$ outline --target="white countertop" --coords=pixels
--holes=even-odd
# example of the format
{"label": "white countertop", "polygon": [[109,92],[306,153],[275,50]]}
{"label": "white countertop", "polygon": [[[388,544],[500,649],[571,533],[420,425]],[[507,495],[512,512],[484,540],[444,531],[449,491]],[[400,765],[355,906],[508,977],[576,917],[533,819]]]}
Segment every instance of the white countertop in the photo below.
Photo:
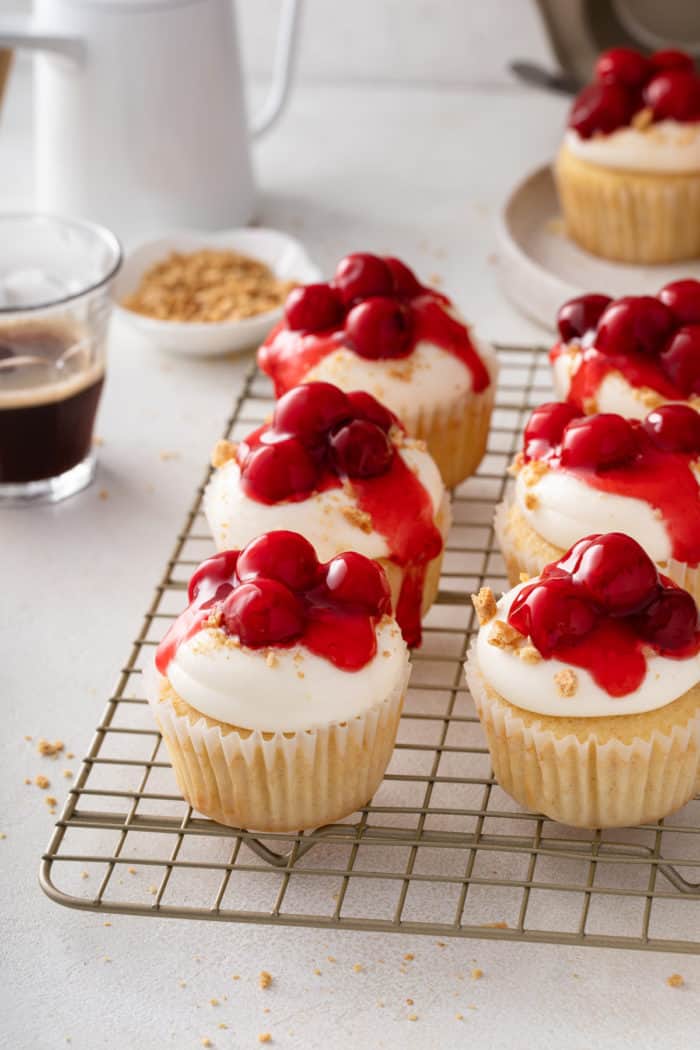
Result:
{"label": "white countertop", "polygon": [[[487,1050],[634,1047],[638,1050],[680,1050],[695,1044],[700,1003],[700,958],[675,955],[456,940],[441,949],[429,938],[114,917],[71,911],[51,903],[36,886],[37,868],[53,824],[40,790],[23,780],[47,771],[61,806],[69,783],[57,775],[66,764],[77,769],[191,498],[248,361],[193,362],[155,355],[122,331],[113,331],[109,375],[97,429],[103,439],[98,480],[87,492],[55,508],[0,513],[0,562],[2,578],[0,691],[4,702],[4,753],[0,773],[5,810],[1,823],[2,987],[4,1045],[25,1048],[196,1048],[207,1035],[216,1047],[257,1047],[257,1033],[269,1031],[278,1047],[429,1048],[469,1043]],[[498,291],[494,271],[494,222],[499,203],[515,180],[554,151],[566,102],[517,89],[482,91],[312,86],[298,88],[285,119],[257,151],[263,222],[299,235],[325,270],[346,250],[377,249],[403,256],[426,277],[435,272],[487,337],[527,342],[543,335],[516,315]],[[3,209],[25,204],[29,155],[26,97],[14,91],[0,129],[0,194]],[[64,740],[77,759],[56,764],[38,756],[24,734]],[[263,968],[275,978],[271,989],[259,991],[256,977]],[[683,989],[668,988],[664,979],[676,970],[686,978]],[[456,978],[474,965],[485,973],[479,982]],[[416,957],[404,975],[401,960],[410,951]],[[407,997],[418,1020],[409,1023]],[[700,923],[696,904],[687,921]],[[209,999],[229,997],[215,1008]]]}

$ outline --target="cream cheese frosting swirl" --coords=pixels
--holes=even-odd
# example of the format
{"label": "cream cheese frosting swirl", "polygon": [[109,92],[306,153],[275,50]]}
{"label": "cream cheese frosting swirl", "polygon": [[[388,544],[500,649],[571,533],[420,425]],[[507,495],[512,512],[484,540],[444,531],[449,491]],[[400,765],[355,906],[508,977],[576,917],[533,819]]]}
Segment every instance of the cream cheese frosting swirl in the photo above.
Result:
{"label": "cream cheese frosting swirl", "polygon": [[570,128],[566,131],[565,141],[567,149],[578,158],[594,165],[615,170],[656,173],[685,173],[700,172],[700,122],[684,123],[669,119],[654,123],[645,128],[623,127],[608,134],[598,134],[586,139]]}

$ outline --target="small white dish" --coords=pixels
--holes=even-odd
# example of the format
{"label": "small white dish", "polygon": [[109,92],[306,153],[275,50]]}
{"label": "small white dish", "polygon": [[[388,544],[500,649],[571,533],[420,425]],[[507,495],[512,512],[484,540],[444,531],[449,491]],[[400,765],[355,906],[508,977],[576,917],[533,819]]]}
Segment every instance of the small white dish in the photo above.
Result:
{"label": "small white dish", "polygon": [[246,350],[262,342],[269,331],[282,317],[282,307],[241,320],[214,322],[165,321],[141,315],[120,305],[123,298],[136,290],[143,274],[149,267],[172,252],[191,252],[206,248],[228,249],[265,262],[279,279],[309,283],[321,280],[321,272],[309,258],[301,243],[285,233],[266,228],[243,228],[212,233],[184,230],[145,242],[128,253],[121,271],[112,288],[116,316],[145,336],[156,348],[181,354],[198,355],[218,355]]}
{"label": "small white dish", "polygon": [[501,283],[506,294],[516,307],[549,330],[554,330],[557,310],[567,299],[588,292],[602,292],[615,298],[625,295],[656,294],[665,283],[685,277],[700,277],[700,260],[659,266],[632,265],[610,262],[587,253],[565,235],[551,167],[547,165],[535,170],[516,186],[502,209],[498,231],[498,260]]}

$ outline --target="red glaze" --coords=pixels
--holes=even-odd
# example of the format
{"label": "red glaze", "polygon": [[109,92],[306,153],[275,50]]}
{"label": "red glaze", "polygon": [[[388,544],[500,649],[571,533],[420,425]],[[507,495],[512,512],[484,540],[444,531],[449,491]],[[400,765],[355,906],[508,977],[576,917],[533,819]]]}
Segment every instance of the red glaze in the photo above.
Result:
{"label": "red glaze", "polygon": [[328,284],[318,283],[294,289],[288,296],[285,306],[285,316],[288,326],[293,330],[315,332],[334,327],[342,317],[342,307],[335,292]]}
{"label": "red glaze", "polygon": [[507,621],[522,634],[527,636],[545,659],[553,658],[588,671],[599,686],[615,697],[625,696],[639,688],[645,677],[647,666],[645,646],[664,657],[683,659],[697,654],[700,649],[697,608],[692,597],[659,574],[650,559],[634,540],[620,533],[585,537],[557,563],[547,567],[540,578],[519,591],[510,609]]}
{"label": "red glaze", "polygon": [[700,323],[681,327],[670,337],[660,356],[660,361],[665,372],[674,384],[688,397],[700,394]]}
{"label": "red glaze", "polygon": [[[388,430],[401,427],[392,414],[364,391],[344,395],[330,384],[305,384],[288,392],[278,403],[272,423],[256,430],[239,445],[237,458],[241,473],[241,486],[248,497],[266,503],[307,499],[311,493],[308,483],[312,464],[317,492],[350,484],[359,510],[368,515],[373,528],[386,539],[390,559],[404,570],[404,580],[397,607],[397,618],[409,646],[420,644],[422,586],[427,564],[440,553],[444,541],[435,523],[431,496],[397,452]],[[263,449],[268,458],[262,463],[270,475],[256,465]],[[297,491],[290,486],[297,475],[303,483]],[[295,465],[289,449],[299,454],[301,467]],[[278,471],[274,454],[285,467]],[[338,415],[343,418],[341,423],[328,422]],[[281,434],[276,430],[278,422],[285,428]],[[320,420],[329,424],[323,432]]]}
{"label": "red glaze", "polygon": [[653,121],[672,119],[682,122],[700,121],[700,76],[696,73],[692,56],[677,50],[658,51],[648,59],[637,51],[627,48],[615,48],[601,54],[596,64],[594,82],[586,86],[575,99],[569,117],[569,124],[582,138],[589,138],[596,134],[608,134],[631,123],[634,115],[646,106],[650,111]]}
{"label": "red glaze", "polygon": [[677,323],[682,324],[700,324],[700,281],[693,279],[684,279],[667,284],[659,293],[659,299],[671,310]]}
{"label": "red glaze", "polygon": [[560,309],[557,315],[557,325],[562,340],[569,342],[582,337],[596,328],[601,317],[607,307],[612,301],[610,297],[602,294],[587,294],[567,301]]}
{"label": "red glaze", "polygon": [[[389,588],[381,567],[358,553],[342,554],[326,565],[319,565],[312,547],[299,535],[282,531],[262,535],[241,551],[224,552],[202,563],[190,582],[190,605],[180,614],[157,649],[156,666],[164,676],[178,646],[202,630],[215,625],[250,648],[276,647],[287,648],[296,642],[345,671],[356,671],[367,665],[376,653],[376,625],[390,610]],[[222,575],[227,567],[230,571],[225,579]]]}
{"label": "red glaze", "polygon": [[[472,344],[467,327],[451,317],[448,311],[450,302],[444,295],[422,286],[409,268],[395,258],[382,259],[358,253],[340,262],[334,283],[338,283],[338,293],[347,295],[348,312],[329,330],[318,332],[303,328],[295,329],[286,321],[281,322],[269,335],[258,354],[259,366],[274,380],[276,397],[302,382],[309,371],[328,355],[344,346],[369,359],[389,359],[410,354],[420,340],[429,341],[458,358],[471,373],[473,390],[478,394],[490,385],[490,374]],[[359,298],[350,298],[363,288],[376,289],[383,282],[379,272],[389,275],[391,284],[382,292],[363,293]],[[364,260],[364,276],[357,259]]]}
{"label": "red glaze", "polygon": [[[660,514],[670,538],[673,558],[693,566],[700,564],[700,484],[691,468],[700,458],[700,416],[683,404],[667,405],[652,411],[642,423],[611,414],[584,416],[568,424],[560,440],[556,436],[559,403],[542,406],[534,413],[541,436],[535,441],[525,439],[523,445],[526,460],[541,459],[553,470],[565,470],[596,490],[645,501]],[[567,440],[571,449],[571,434],[587,430],[591,436],[586,446],[576,450],[581,456],[574,462],[564,454]],[[612,449],[622,448],[631,455],[622,463],[611,461]],[[552,438],[549,443],[546,438],[548,413],[552,418]],[[566,565],[567,572],[573,571],[572,565]]]}
{"label": "red glaze", "polygon": [[382,258],[368,253],[352,253],[343,258],[338,265],[334,276],[333,283],[342,302],[347,308],[357,301],[376,296],[388,296],[393,293],[394,285],[392,272]]}
{"label": "red glaze", "polygon": [[631,461],[637,453],[637,447],[633,430],[628,421],[617,414],[599,414],[575,418],[565,427],[561,440],[561,464],[567,468],[578,468],[601,470]]}

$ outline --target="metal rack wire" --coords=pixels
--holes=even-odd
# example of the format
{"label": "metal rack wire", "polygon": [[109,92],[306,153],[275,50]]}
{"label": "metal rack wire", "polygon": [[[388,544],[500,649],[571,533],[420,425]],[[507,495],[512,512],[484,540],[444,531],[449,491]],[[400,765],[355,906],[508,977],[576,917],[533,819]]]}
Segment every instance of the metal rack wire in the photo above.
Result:
{"label": "metal rack wire", "polygon": [[[265,835],[224,827],[195,814],[179,795],[166,752],[140,691],[141,668],[181,605],[187,577],[213,548],[202,513],[200,486],[115,689],[42,860],[39,883],[59,903],[88,910],[231,921],[700,953],[700,796],[665,821],[635,829],[590,832],[569,828],[520,809],[496,784],[461,666],[475,624],[468,595],[486,581],[496,589],[507,586],[491,525],[494,504],[503,496],[507,468],[528,409],[550,395],[549,371],[542,350],[501,347],[502,375],[488,452],[477,475],[454,492],[454,524],[447,548],[439,598],[425,622],[424,645],[413,656],[412,678],[396,749],[384,782],[370,804],[344,822],[308,833]],[[251,371],[224,431],[234,441],[259,424],[271,407],[271,391],[266,379]]]}

